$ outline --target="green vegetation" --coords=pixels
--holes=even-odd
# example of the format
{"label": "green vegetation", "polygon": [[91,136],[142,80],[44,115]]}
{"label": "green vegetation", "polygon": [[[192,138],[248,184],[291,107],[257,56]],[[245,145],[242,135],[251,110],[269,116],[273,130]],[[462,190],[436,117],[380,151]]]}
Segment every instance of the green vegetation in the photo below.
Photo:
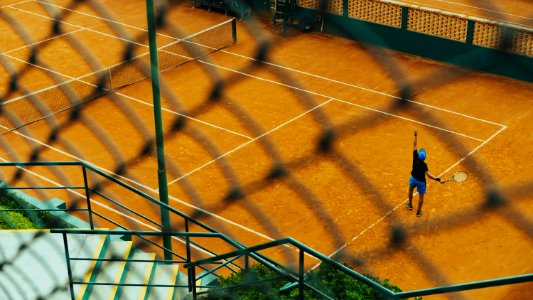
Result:
{"label": "green vegetation", "polygon": [[[243,270],[228,277],[221,277],[219,288],[212,289],[207,296],[208,299],[260,299],[298,299],[299,293],[298,287],[293,289],[287,294],[280,295],[278,290],[290,282],[286,279],[280,278],[279,274],[262,265],[252,265],[247,272]],[[334,268],[326,264],[322,264],[319,268],[308,273],[305,280],[307,284],[336,299],[387,299],[367,285],[346,274],[340,270]],[[386,279],[382,281],[377,277],[369,275],[364,275],[368,278],[380,284],[393,292],[401,292],[402,290],[398,287],[393,285]],[[304,299],[321,299],[320,295],[309,289],[305,289]]]}
{"label": "green vegetation", "polygon": [[22,213],[13,211],[1,211],[5,209],[11,209],[12,208],[1,205],[0,206],[0,230],[11,229],[31,229],[36,228],[36,225],[30,221],[27,217],[25,217]]}
{"label": "green vegetation", "polygon": [[19,200],[16,195],[14,195],[5,189],[0,189],[0,229],[38,229],[59,227],[57,223],[57,219],[48,212],[46,211],[3,211],[1,210],[26,209],[33,209],[35,208],[28,205],[23,205],[24,202]]}

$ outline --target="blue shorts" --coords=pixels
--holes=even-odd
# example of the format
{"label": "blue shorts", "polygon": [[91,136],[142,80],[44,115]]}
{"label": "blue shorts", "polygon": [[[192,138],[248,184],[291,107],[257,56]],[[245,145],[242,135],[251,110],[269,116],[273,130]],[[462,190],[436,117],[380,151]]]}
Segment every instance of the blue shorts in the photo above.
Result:
{"label": "blue shorts", "polygon": [[409,186],[412,188],[416,187],[419,194],[425,194],[426,192],[426,182],[423,182],[418,180],[411,176],[409,180]]}

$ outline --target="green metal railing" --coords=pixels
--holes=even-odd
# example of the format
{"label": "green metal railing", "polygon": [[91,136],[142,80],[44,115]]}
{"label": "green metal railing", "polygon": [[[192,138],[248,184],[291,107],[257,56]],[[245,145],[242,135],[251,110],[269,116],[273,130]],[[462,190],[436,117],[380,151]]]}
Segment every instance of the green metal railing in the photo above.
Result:
{"label": "green metal railing", "polygon": [[299,260],[297,268],[298,272],[294,272],[287,268],[281,269],[287,271],[286,278],[292,278],[294,283],[285,287],[284,289],[299,288],[300,299],[303,299],[304,289],[311,289],[323,298],[329,299],[333,298],[305,282],[304,258],[306,254],[320,260],[320,263],[325,263],[341,271],[347,275],[351,276],[371,287],[386,297],[392,299],[401,299],[420,296],[425,296],[491,287],[528,282],[533,281],[533,273],[499,278],[481,281],[416,290],[396,293],[389,290],[361,274],[320,253],[309,247],[291,238],[286,238],[219,255],[209,258],[185,264],[184,267],[193,269],[202,265],[214,263],[220,260],[225,260],[242,256],[253,257],[252,254],[271,248],[280,246],[289,245],[297,249]]}
{"label": "green metal railing", "polygon": [[[143,243],[151,245],[162,251],[180,259],[180,263],[192,262],[192,249],[214,256],[215,252],[191,239],[197,237],[216,237],[234,247],[244,247],[235,241],[223,235],[212,228],[186,215],[172,207],[163,203],[144,192],[125,183],[93,166],[84,162],[29,162],[19,163],[5,162],[0,163],[0,167],[14,167],[24,170],[29,167],[44,166],[69,167],[80,167],[83,177],[83,186],[49,186],[27,187],[0,187],[0,189],[18,189],[29,190],[52,189],[64,189],[72,192],[83,191],[85,208],[48,209],[6,209],[1,211],[17,211],[22,212],[53,211],[85,213],[91,230],[54,229],[56,233],[75,234],[85,234],[89,232],[96,234],[104,232],[115,236],[118,231],[106,231],[96,230],[96,220],[102,220],[121,229],[117,234],[135,236],[140,239]],[[153,204],[168,210],[173,217],[181,219],[184,232],[177,233],[173,230],[166,232],[159,223],[146,215],[129,207],[125,204],[105,194],[104,186],[115,184],[127,191],[140,197],[148,204]],[[100,196],[99,200],[104,199],[120,208],[122,213],[126,213],[130,216],[146,221],[161,231],[143,231],[135,230],[93,209],[91,203],[95,195]],[[148,236],[173,237],[185,245],[185,255],[180,254],[147,238]],[[232,273],[241,267],[234,262],[229,262],[223,266]],[[207,232],[189,233],[190,225],[194,225]],[[89,182],[89,175],[96,175],[100,180],[91,186]],[[167,259],[162,261],[170,263],[177,261]],[[188,274],[190,282],[195,277]]]}
{"label": "green metal railing", "polygon": [[[270,280],[283,279],[292,282],[284,287],[285,291],[295,288],[299,289],[300,299],[303,299],[305,289],[312,290],[322,297],[332,299],[329,295],[306,283],[305,256],[310,256],[344,273],[369,286],[386,297],[394,299],[440,294],[533,281],[533,274],[527,274],[445,286],[395,293],[357,272],[291,238],[285,238],[254,246],[248,247],[172,207],[161,202],[144,192],[131,186],[85,162],[38,162],[20,163],[0,163],[0,167],[15,167],[24,172],[27,168],[39,166],[68,167],[79,167],[83,177],[83,185],[23,187],[0,186],[0,190],[12,190],[17,189],[26,190],[39,189],[76,191],[81,190],[86,201],[84,208],[46,209],[5,209],[5,211],[17,211],[26,212],[49,211],[81,212],[86,214],[91,229],[52,229],[51,232],[63,235],[71,294],[73,298],[73,286],[78,284],[95,285],[140,286],[162,287],[167,285],[139,284],[121,284],[106,282],[94,282],[74,281],[69,262],[77,260],[105,261],[110,259],[94,259],[71,257],[68,250],[67,235],[86,234],[121,235],[138,238],[144,242],[161,249],[163,253],[170,253],[173,259],[153,260],[158,263],[183,263],[187,269],[188,281],[187,286],[172,286],[187,288],[194,298],[207,292],[198,292],[197,288],[211,288],[203,285],[197,285],[197,281],[210,274],[219,276],[221,269],[234,273],[250,267],[250,258],[274,271],[279,276]],[[135,210],[106,194],[104,187],[115,184],[127,191],[142,198],[147,203],[168,210],[172,217],[178,217],[183,223],[183,231],[175,230],[163,230],[163,226],[141,212]],[[91,205],[96,195],[115,205],[130,216],[146,221],[155,226],[156,231],[135,230],[93,209]],[[258,252],[280,246],[287,247],[297,251],[298,259],[297,264],[289,265],[278,262]],[[224,254],[219,254],[194,240],[196,238],[221,240],[235,250]],[[149,237],[171,238],[184,243],[184,256],[149,239]],[[98,219],[117,226],[121,231],[95,229]],[[205,252],[210,257],[194,260],[192,250]],[[190,225],[194,225],[206,232],[189,232]],[[92,185],[89,182],[89,175],[101,179]],[[143,261],[127,259],[131,263]],[[243,260],[242,264],[237,263],[239,259]],[[198,269],[203,272],[197,276]]]}

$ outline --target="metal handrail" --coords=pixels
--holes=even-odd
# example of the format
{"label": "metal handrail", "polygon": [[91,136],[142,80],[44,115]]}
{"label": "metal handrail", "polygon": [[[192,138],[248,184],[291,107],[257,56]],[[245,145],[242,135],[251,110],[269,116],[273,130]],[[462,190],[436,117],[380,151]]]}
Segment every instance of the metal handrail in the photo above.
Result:
{"label": "metal handrail", "polygon": [[[184,265],[185,268],[191,268],[200,266],[203,264],[208,264],[218,260],[226,259],[236,256],[248,255],[262,250],[288,244],[295,246],[302,252],[307,253],[332,266],[356,278],[360,281],[368,285],[379,292],[384,294],[388,297],[396,299],[400,299],[420,296],[424,296],[483,288],[512,284],[528,282],[533,281],[533,273],[473,282],[430,288],[416,290],[403,292],[392,292],[384,287],[361,274],[339,263],[292,238],[284,238],[278,240],[231,252],[185,264]],[[316,289],[304,283],[300,282],[298,285],[303,285],[316,291]],[[299,267],[301,271],[303,266],[301,263]],[[300,272],[300,276],[305,275]],[[294,287],[297,286],[295,281]]]}
{"label": "metal handrail", "polygon": [[153,220],[137,212],[121,203],[98,191],[94,189],[89,188],[89,192],[90,191],[109,201],[114,204],[143,219],[160,228],[162,228],[161,224],[160,224]]}
{"label": "metal handrail", "polygon": [[[251,255],[259,251],[283,245],[291,245],[296,247],[300,252],[300,257],[302,258],[303,252],[307,253],[332,266],[354,277],[360,281],[379,291],[391,297],[395,294],[384,287],[361,274],[337,262],[326,256],[303,244],[291,238],[285,238],[281,239],[254,246],[223,254],[214,257],[208,258],[185,264],[184,265],[185,268],[191,268],[216,261],[218,260],[227,259],[234,256]],[[300,283],[299,286],[302,291],[303,289],[303,285],[307,285],[303,280],[303,259],[300,258],[299,270],[298,274]]]}

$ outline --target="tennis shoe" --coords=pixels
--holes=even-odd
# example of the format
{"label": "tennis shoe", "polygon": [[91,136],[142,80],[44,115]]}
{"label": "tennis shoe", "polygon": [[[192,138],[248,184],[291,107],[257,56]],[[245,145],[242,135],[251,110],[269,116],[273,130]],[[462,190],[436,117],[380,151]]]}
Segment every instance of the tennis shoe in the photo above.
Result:
{"label": "tennis shoe", "polygon": [[422,215],[422,211],[418,212],[417,213],[417,217],[421,217]]}
{"label": "tennis shoe", "polygon": [[411,209],[413,208],[411,204],[410,206],[407,202],[406,204],[406,208],[410,210],[413,210]]}

